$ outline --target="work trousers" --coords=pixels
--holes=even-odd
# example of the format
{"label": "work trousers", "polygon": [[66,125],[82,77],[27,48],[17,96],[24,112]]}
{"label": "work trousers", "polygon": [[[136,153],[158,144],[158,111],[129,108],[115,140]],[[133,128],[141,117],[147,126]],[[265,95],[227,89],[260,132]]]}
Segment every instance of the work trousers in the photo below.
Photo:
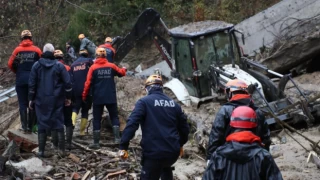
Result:
{"label": "work trousers", "polygon": [[119,126],[120,122],[119,124],[118,112],[118,108],[116,103],[112,104],[96,105],[93,105],[93,119],[94,117],[93,124],[93,129],[94,131],[102,129],[101,128],[101,121],[104,107],[106,107],[109,113],[110,118],[113,126]]}
{"label": "work trousers", "polygon": [[141,180],[159,180],[161,176],[161,180],[173,180],[172,165],[177,161],[178,157],[176,158],[170,158],[154,159],[146,158],[144,157],[141,163],[142,167],[141,176]]}
{"label": "work trousers", "polygon": [[71,105],[69,106],[64,106],[64,124],[66,127],[70,127],[73,126],[72,119],[72,107]]}
{"label": "work trousers", "polygon": [[72,112],[74,112],[78,114],[80,110],[81,107],[81,118],[85,118],[88,119],[88,117],[89,105],[85,103],[82,101],[82,97],[80,96],[76,97],[74,97],[73,101],[74,101]]}
{"label": "work trousers", "polygon": [[28,104],[28,84],[24,84],[26,85],[17,85],[15,88],[17,93],[19,105],[19,109],[20,111],[24,111],[27,110],[29,102]]}

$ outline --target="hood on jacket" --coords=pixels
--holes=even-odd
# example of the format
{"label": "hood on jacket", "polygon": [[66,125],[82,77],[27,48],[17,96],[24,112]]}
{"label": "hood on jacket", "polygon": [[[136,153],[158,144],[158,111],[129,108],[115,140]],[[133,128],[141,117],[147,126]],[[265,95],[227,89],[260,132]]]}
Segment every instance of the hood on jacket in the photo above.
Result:
{"label": "hood on jacket", "polygon": [[108,62],[109,61],[105,58],[99,57],[95,59],[94,62],[96,64],[104,64]]}
{"label": "hood on jacket", "polygon": [[242,99],[232,100],[224,104],[227,105],[231,105],[235,107],[235,108],[239,106],[246,106],[250,107],[255,110],[259,107],[256,107],[253,102],[252,98],[244,98]]}
{"label": "hood on jacket", "polygon": [[243,164],[249,161],[258,153],[263,150],[259,144],[257,143],[251,143],[253,144],[245,143],[240,143],[235,141],[231,141],[222,146],[217,149],[216,153],[234,162]]}
{"label": "hood on jacket", "polygon": [[25,39],[20,42],[20,46],[26,47],[27,46],[32,46],[33,44],[32,40],[28,39]]}
{"label": "hood on jacket", "polygon": [[48,68],[53,66],[57,61],[57,59],[56,61],[53,53],[53,52],[46,51],[46,53],[45,51],[42,55],[42,59],[41,57],[39,60],[40,65],[44,66]]}

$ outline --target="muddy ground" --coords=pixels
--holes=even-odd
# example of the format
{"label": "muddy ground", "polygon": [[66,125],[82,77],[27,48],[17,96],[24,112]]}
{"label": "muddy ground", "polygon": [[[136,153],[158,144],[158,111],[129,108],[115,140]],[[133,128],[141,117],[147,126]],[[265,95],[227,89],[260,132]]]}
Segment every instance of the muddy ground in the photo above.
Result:
{"label": "muddy ground", "polygon": [[[141,132],[137,131],[135,139],[131,145],[134,148],[130,150],[130,156],[129,161],[125,162],[118,160],[102,167],[94,167],[96,166],[114,158],[114,157],[101,154],[96,152],[93,156],[92,153],[80,148],[70,151],[81,158],[81,162],[77,164],[67,157],[63,158],[55,156],[48,160],[44,160],[46,165],[52,165],[55,170],[45,175],[55,179],[68,179],[73,172],[78,172],[81,177],[89,170],[92,171],[89,177],[101,175],[101,171],[108,169],[109,172],[116,172],[126,168],[127,173],[121,174],[120,177],[129,177],[132,179],[139,174],[139,165],[141,149],[139,149],[139,141],[141,137]],[[198,147],[197,142],[194,138],[201,134],[203,146],[207,143],[207,138],[206,134],[209,132],[216,113],[220,109],[220,104],[212,102],[203,105],[199,108],[182,106],[184,110],[190,118],[199,120],[198,126],[204,130],[204,133],[194,132],[190,135],[190,140],[185,146],[185,156],[177,161],[174,165],[175,168],[174,173],[175,179],[192,179],[201,178],[206,166],[204,150]],[[320,172],[314,163],[306,163],[309,152],[305,150],[288,135],[290,135],[298,141],[309,150],[311,149],[309,143],[295,133],[291,133],[287,134],[283,132],[281,133],[276,133],[272,139],[274,144],[271,147],[271,153],[275,156],[275,160],[281,171],[285,180],[305,180],[313,179],[315,180],[320,178]],[[117,93],[120,112],[120,119],[122,122],[122,128],[123,130],[125,120],[133,109],[136,101],[145,95],[143,88],[143,84],[144,80],[132,77],[124,77],[117,79]],[[320,82],[320,72],[310,73],[294,78],[301,89],[309,95],[314,95],[319,92],[317,86]],[[102,141],[104,145],[103,149],[112,152],[117,152],[118,148],[117,145],[112,144],[112,136],[110,129],[105,129]],[[306,129],[298,130],[316,142],[320,140],[319,126]],[[81,143],[85,146],[91,142],[91,127],[88,128],[89,135],[84,138],[79,138],[78,135],[79,122],[75,131],[75,142]],[[298,92],[292,87],[292,83],[288,83],[286,93],[291,97],[298,99]],[[19,118],[8,128],[19,128]],[[31,173],[30,176],[34,177],[40,173]],[[55,178],[55,175],[61,173],[65,174]],[[35,156],[31,154],[24,159]],[[50,150],[50,143],[48,142],[48,150]]]}

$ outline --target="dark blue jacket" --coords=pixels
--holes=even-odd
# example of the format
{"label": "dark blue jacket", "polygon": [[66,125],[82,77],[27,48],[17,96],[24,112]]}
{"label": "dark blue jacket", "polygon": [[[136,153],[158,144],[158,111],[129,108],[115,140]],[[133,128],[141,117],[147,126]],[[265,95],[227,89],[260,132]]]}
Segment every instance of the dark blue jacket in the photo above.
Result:
{"label": "dark blue jacket", "polygon": [[261,147],[258,143],[242,143],[234,141],[231,141],[219,147],[212,155],[209,163],[205,171],[203,176],[203,180],[227,180],[231,179],[244,180],[281,180],[283,179],[280,171],[269,152]]}
{"label": "dark blue jacket", "polygon": [[170,158],[178,158],[180,149],[188,140],[189,128],[186,116],[179,105],[163,93],[162,90],[153,90],[146,96],[137,101],[136,105],[127,122],[127,124],[123,132],[120,145],[120,150],[128,150],[129,142],[134,136],[136,131],[139,127],[139,123],[141,125],[142,133],[142,139],[140,144],[143,149],[143,156],[153,159]]}
{"label": "dark blue jacket", "polygon": [[84,90],[82,96],[83,100],[86,100],[90,90],[92,93],[93,103],[94,105],[113,104],[117,103],[116,92],[116,88],[114,80],[114,76],[118,76],[120,77],[125,76],[126,72],[126,69],[117,67],[116,65],[107,61],[106,58],[97,58],[92,66],[90,67],[85,84]]}
{"label": "dark blue jacket", "polygon": [[73,86],[73,95],[76,97],[81,97],[84,89],[84,84],[86,80],[87,75],[90,67],[93,63],[92,58],[88,58],[83,56],[80,56],[77,60],[72,63],[70,71],[71,79]]}
{"label": "dark blue jacket", "polygon": [[40,49],[36,46],[34,46],[32,41],[29,39],[25,39],[20,43],[18,47],[16,47],[11,56],[8,62],[8,66],[12,71],[16,73],[16,84],[17,86],[22,85],[26,85],[28,84],[29,76],[31,69],[35,62],[39,60],[42,53]]}
{"label": "dark blue jacket", "polygon": [[49,52],[45,52],[40,60],[34,64],[31,71],[29,79],[29,93],[28,97],[30,101],[34,101],[38,121],[39,129],[59,129],[63,128],[64,123],[63,110],[65,99],[71,99],[71,92],[72,88],[69,74],[63,64],[54,59],[53,53]]}

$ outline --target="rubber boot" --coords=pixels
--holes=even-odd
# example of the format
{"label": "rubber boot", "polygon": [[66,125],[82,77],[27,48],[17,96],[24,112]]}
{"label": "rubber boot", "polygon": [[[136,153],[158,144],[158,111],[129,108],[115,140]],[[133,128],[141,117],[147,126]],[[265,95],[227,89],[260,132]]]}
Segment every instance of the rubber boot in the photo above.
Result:
{"label": "rubber boot", "polygon": [[25,134],[27,130],[27,120],[28,116],[27,118],[28,114],[27,116],[27,110],[23,110],[25,111],[20,111],[20,117],[21,125],[21,129]]}
{"label": "rubber boot", "polygon": [[37,155],[39,157],[44,157],[42,158],[46,157],[44,151],[45,151],[45,147],[47,138],[47,134],[45,133],[40,133],[42,134],[38,134],[38,141],[39,147],[39,151]]}
{"label": "rubber boot", "polygon": [[71,125],[70,127],[66,127],[66,149],[70,151],[72,148],[72,140],[73,132],[73,128]]}
{"label": "rubber boot", "polygon": [[119,144],[121,139],[120,138],[120,130],[119,126],[113,126],[113,132],[114,136],[115,140],[114,138],[114,143]]}
{"label": "rubber boot", "polygon": [[71,116],[73,126],[77,125],[76,124],[77,113],[76,112],[72,112],[72,118]]}
{"label": "rubber boot", "polygon": [[81,119],[80,128],[80,135],[85,135],[85,130],[87,125],[88,119],[87,118],[83,118]]}
{"label": "rubber boot", "polygon": [[34,110],[29,110],[28,116],[27,127],[27,133],[31,134],[32,132],[33,127],[35,120],[36,117],[35,112]]}
{"label": "rubber boot", "polygon": [[51,142],[52,137],[51,136],[51,130],[50,129],[46,129],[47,139],[47,140]]}
{"label": "rubber boot", "polygon": [[89,148],[92,149],[100,149],[99,140],[100,142],[100,130],[95,130],[97,131],[93,131],[93,137],[94,143],[89,145]]}
{"label": "rubber boot", "polygon": [[56,130],[52,130],[51,133],[51,141],[53,145],[53,149],[56,150],[58,149],[58,132]]}
{"label": "rubber boot", "polygon": [[58,152],[61,157],[64,157],[66,155],[65,150],[65,139],[64,128],[62,132],[59,131],[58,134],[58,145],[59,149]]}

